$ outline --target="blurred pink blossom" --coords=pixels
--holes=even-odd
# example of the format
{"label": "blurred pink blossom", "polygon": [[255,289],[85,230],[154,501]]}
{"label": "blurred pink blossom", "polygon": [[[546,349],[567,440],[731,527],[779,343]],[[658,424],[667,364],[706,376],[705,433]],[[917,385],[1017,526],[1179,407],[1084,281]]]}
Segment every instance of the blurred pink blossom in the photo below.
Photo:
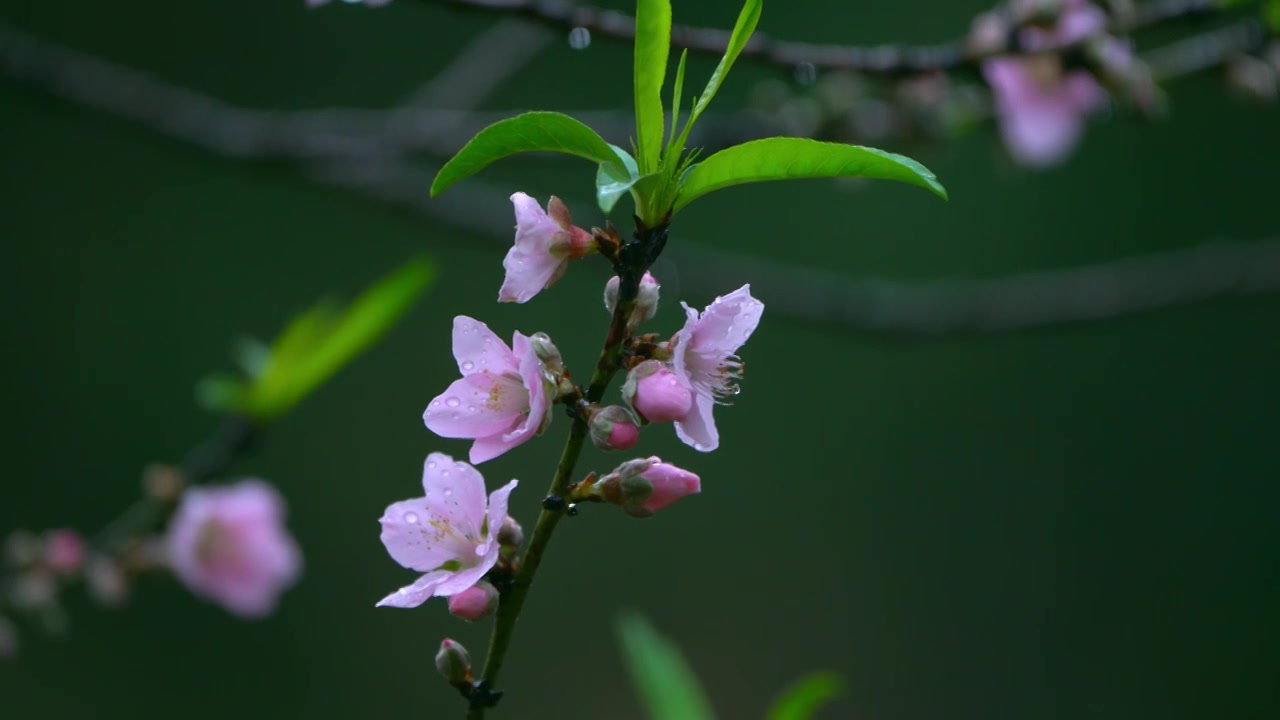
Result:
{"label": "blurred pink blossom", "polygon": [[423,415],[424,425],[443,438],[474,438],[469,456],[472,463],[478,464],[498,456],[540,433],[550,421],[551,401],[543,364],[538,358],[529,338],[516,331],[511,349],[483,323],[465,316],[457,316],[453,322],[453,353],[463,376],[430,402]]}
{"label": "blurred pink blossom", "polygon": [[264,617],[274,610],[280,593],[295,583],[301,572],[301,555],[296,543],[285,527],[285,504],[279,494],[264,481],[249,479],[230,486],[216,487],[192,487],[184,493],[169,527],[167,542],[170,563],[179,579],[196,595],[218,603],[234,614],[247,618]]}
{"label": "blurred pink blossom", "polygon": [[71,574],[78,572],[84,563],[85,555],[85,544],[78,532],[68,529],[57,529],[46,534],[44,549],[44,561],[46,566],[58,573]]}
{"label": "blurred pink blossom", "polygon": [[404,567],[424,573],[417,581],[385,597],[376,605],[406,608],[416,607],[434,596],[452,596],[473,587],[496,564],[501,547],[496,536],[507,518],[508,498],[518,483],[514,479],[487,497],[483,476],[472,466],[441,453],[432,453],[425,461],[423,479],[424,497],[394,503],[387,507],[380,521],[382,526],[381,539],[391,557]]}

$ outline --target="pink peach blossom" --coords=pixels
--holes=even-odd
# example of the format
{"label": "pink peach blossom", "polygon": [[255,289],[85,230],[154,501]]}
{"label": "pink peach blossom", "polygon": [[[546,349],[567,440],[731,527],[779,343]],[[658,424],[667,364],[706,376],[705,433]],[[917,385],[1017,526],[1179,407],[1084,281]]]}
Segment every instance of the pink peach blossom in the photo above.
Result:
{"label": "pink peach blossom", "polygon": [[639,518],[646,518],[667,507],[683,497],[700,492],[700,479],[696,474],[664,462],[657,456],[626,461],[590,487],[593,496],[605,502],[619,505],[629,515]]}
{"label": "pink peach blossom", "polygon": [[714,405],[739,391],[736,382],[740,377],[741,363],[735,354],[756,329],[764,308],[764,304],[751,296],[748,284],[728,295],[716,298],[701,315],[682,301],[687,317],[686,325],[672,338],[673,353],[672,367],[679,382],[694,395],[692,406],[686,417],[674,422],[678,437],[696,450],[708,452],[718,448],[718,434],[712,414]]}
{"label": "pink peach blossom", "polygon": [[259,480],[250,479],[225,487],[192,487],[184,493],[169,527],[166,542],[170,562],[178,578],[195,594],[218,603],[234,614],[249,618],[263,617],[275,609],[280,593],[296,582],[301,570],[301,555],[295,541],[284,526],[285,508],[282,498],[271,486]]}
{"label": "pink peach blossom", "polygon": [[515,479],[486,497],[484,477],[472,466],[441,453],[433,453],[425,461],[423,479],[424,497],[394,503],[387,507],[380,521],[382,526],[381,539],[391,557],[404,567],[424,573],[417,581],[385,597],[376,605],[406,608],[416,607],[434,596],[448,597],[463,592],[481,580],[497,561],[500,550],[497,534],[507,518],[508,497],[517,484]]}
{"label": "pink peach blossom", "polygon": [[[1088,71],[1079,70],[1063,73],[1060,58],[1052,55],[1026,58],[996,57],[983,63],[982,71],[991,88],[1002,139],[1014,159],[1021,164],[1034,167],[1047,167],[1061,163],[1077,145],[1083,133],[1087,116],[1106,104],[1106,91]],[[1105,33],[1107,20],[1104,12],[1087,0],[1065,0],[1061,14],[1052,28],[1025,27],[1020,34],[1020,43],[1028,49],[1041,52],[1060,49]]]}
{"label": "pink peach blossom", "polygon": [[423,415],[424,425],[441,437],[475,439],[469,454],[470,462],[477,464],[496,457],[542,432],[550,421],[551,389],[545,375],[545,369],[528,337],[516,331],[510,348],[483,323],[465,316],[457,316],[453,322],[453,353],[463,376],[430,402]]}
{"label": "pink peach blossom", "polygon": [[45,565],[56,572],[64,574],[70,574],[78,572],[83,565],[86,552],[84,541],[77,531],[69,529],[58,529],[46,534],[44,550],[44,559]]}
{"label": "pink peach blossom", "polygon": [[653,488],[652,494],[640,506],[652,513],[663,509],[687,495],[700,493],[700,478],[696,474],[667,463],[658,461],[639,475],[649,481]]}
{"label": "pink peach blossom", "polygon": [[569,260],[579,258],[595,251],[595,243],[590,233],[573,225],[567,206],[553,195],[548,203],[548,211],[544,212],[535,199],[519,191],[511,196],[517,221],[514,245],[504,259],[505,278],[499,292],[499,301],[524,303],[559,280],[567,269]]}

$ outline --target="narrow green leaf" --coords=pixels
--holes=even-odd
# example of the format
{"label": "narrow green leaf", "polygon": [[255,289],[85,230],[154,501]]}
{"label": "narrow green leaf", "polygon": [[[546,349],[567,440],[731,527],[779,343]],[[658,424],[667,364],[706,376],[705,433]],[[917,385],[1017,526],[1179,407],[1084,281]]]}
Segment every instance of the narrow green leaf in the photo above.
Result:
{"label": "narrow green leaf", "polygon": [[642,173],[656,171],[665,134],[664,129],[665,116],[661,95],[669,53],[671,26],[671,0],[637,0],[635,20],[636,34],[634,53],[634,85],[637,137],[637,159]]}
{"label": "narrow green leaf", "polygon": [[442,167],[432,183],[430,194],[434,197],[455,183],[476,173],[493,162],[518,153],[541,151],[558,152],[584,158],[599,163],[616,159],[612,147],[590,127],[567,115],[551,112],[529,112],[497,122],[482,130]]}
{"label": "narrow green leaf", "polygon": [[631,677],[653,720],[710,720],[714,718],[711,708],[696,678],[677,647],[669,640],[658,634],[642,615],[627,612],[617,620],[617,629]]}
{"label": "narrow green leaf", "polygon": [[773,705],[766,716],[767,720],[809,720],[820,706],[837,697],[842,690],[842,680],[837,674],[829,672],[820,672],[801,679],[788,688]]}
{"label": "narrow green leaf", "polygon": [[698,197],[729,186],[762,181],[850,176],[899,181],[925,188],[945,199],[947,194],[932,172],[921,164],[907,157],[867,147],[824,142],[802,138],[775,137],[745,143],[717,152],[698,163],[685,177],[674,204],[674,211],[678,211]]}
{"label": "narrow green leaf", "polygon": [[239,409],[257,420],[271,420],[288,410],[388,331],[399,319],[431,281],[435,271],[427,260],[420,258],[406,264],[365,291],[344,310],[331,303],[321,303],[291,322],[273,346],[267,365],[261,374],[248,387]]}
{"label": "narrow green leaf", "polygon": [[256,338],[245,336],[238,340],[233,349],[233,356],[243,372],[250,378],[255,378],[262,374],[269,362],[271,355],[271,348],[265,343]]}
{"label": "narrow green leaf", "polygon": [[243,378],[224,374],[214,374],[201,379],[196,386],[196,398],[199,405],[208,410],[216,412],[238,412],[243,410],[248,389],[248,384]]}
{"label": "narrow green leaf", "polygon": [[712,100],[723,83],[738,56],[749,41],[759,21],[762,11],[762,0],[746,0],[730,36],[729,44],[719,64],[709,79],[704,91],[697,99],[689,118],[680,134],[677,152],[683,149],[693,125]]}
{"label": "narrow green leaf", "polygon": [[1266,23],[1270,29],[1274,32],[1280,33],[1280,0],[1270,0],[1264,7],[1262,12]]}
{"label": "narrow green leaf", "polygon": [[677,161],[683,149],[674,147],[679,124],[681,108],[683,100],[682,95],[688,49],[682,50],[676,73],[672,96],[672,114],[669,137],[662,159],[663,164]]}

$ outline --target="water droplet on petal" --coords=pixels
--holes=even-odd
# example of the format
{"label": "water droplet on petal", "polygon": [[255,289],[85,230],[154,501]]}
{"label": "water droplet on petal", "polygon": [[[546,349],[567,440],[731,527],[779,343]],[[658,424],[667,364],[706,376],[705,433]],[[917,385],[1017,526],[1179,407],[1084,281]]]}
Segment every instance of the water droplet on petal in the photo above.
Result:
{"label": "water droplet on petal", "polygon": [[461,369],[465,372],[471,371],[474,367],[474,363],[471,361],[466,361],[461,364]]}
{"label": "water droplet on petal", "polygon": [[[452,490],[450,489],[445,489],[443,494],[447,497],[452,495]],[[444,474],[447,475],[449,471],[445,471]]]}
{"label": "water droplet on petal", "polygon": [[403,515],[404,521],[410,524],[416,524],[419,518],[417,514],[413,512],[408,512]]}
{"label": "water droplet on petal", "polygon": [[450,397],[445,400],[446,405],[451,408],[457,408],[462,402],[456,397]]}

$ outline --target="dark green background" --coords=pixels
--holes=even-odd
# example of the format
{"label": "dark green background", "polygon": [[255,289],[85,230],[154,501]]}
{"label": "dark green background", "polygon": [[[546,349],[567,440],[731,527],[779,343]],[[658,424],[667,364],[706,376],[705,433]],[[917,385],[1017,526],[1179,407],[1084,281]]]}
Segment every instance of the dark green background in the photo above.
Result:
{"label": "dark green background", "polygon": [[[705,492],[645,523],[599,507],[563,525],[530,599],[508,663],[500,718],[642,718],[609,627],[618,609],[638,608],[683,646],[724,718],[756,718],[777,690],[808,670],[837,669],[849,687],[827,718],[1274,718],[1280,686],[1280,536],[1276,407],[1280,402],[1280,298],[1265,295],[1212,301],[1100,322],[993,335],[919,339],[843,331],[769,316],[743,353],[751,371],[735,407],[718,412],[722,449],[700,456],[657,427],[638,447],[701,473]],[[228,161],[6,81],[0,82],[1,302],[6,309],[0,375],[8,415],[0,528],[97,527],[134,498],[145,462],[176,459],[218,424],[192,402],[195,379],[229,366],[229,345],[242,332],[264,337],[327,291],[353,292],[415,252],[436,258],[441,279],[397,331],[281,422],[236,473],[268,478],[287,493],[307,572],[270,621],[244,624],[162,578],[141,583],[129,608],[112,614],[73,595],[71,637],[46,640],[27,624],[21,662],[0,668],[0,715],[6,718],[461,717],[461,701],[435,677],[430,657],[445,634],[481,653],[489,625],[464,626],[435,601],[417,611],[374,610],[374,601],[413,578],[380,547],[376,520],[386,503],[418,494],[422,458],[433,449],[464,456],[467,443],[436,439],[421,426],[420,411],[456,374],[447,344],[451,316],[470,313],[500,333],[549,331],[575,368],[591,361],[603,331],[602,262],[579,269],[525,307],[494,304],[505,240],[476,236],[312,183],[284,165]],[[1209,76],[1175,86],[1172,119],[1152,126],[1121,118],[1092,125],[1084,147],[1064,168],[1036,175],[1009,166],[990,131],[914,153],[949,186],[950,204],[908,187],[880,185],[853,192],[824,182],[734,188],[683,213],[671,239],[866,278],[965,280],[1092,263],[1222,238],[1260,239],[1280,233],[1274,168],[1280,165],[1280,113],[1234,103]],[[408,0],[382,12],[342,6],[307,13],[299,0],[206,0],[134,3],[4,0],[0,18],[14,26],[243,105],[285,108],[389,105],[432,74],[494,17],[456,14]],[[829,42],[936,41],[952,36],[984,3],[905,1],[891,3],[769,2],[760,28],[774,35]],[[628,107],[629,48],[599,39],[583,54],[559,43],[512,77],[487,108]],[[488,179],[503,190],[565,196],[581,224],[595,224],[588,164],[534,160],[505,163]],[[491,484],[521,478],[512,511],[530,524],[568,424],[561,417],[546,436],[481,467]],[[725,0],[675,3],[678,21],[727,25],[737,8]],[[744,64],[717,101],[722,110],[742,103],[754,82],[778,73]],[[675,330],[681,317],[671,286],[654,329]],[[607,470],[616,459],[590,450],[582,467]],[[700,59],[689,76],[703,79],[712,65]]]}

